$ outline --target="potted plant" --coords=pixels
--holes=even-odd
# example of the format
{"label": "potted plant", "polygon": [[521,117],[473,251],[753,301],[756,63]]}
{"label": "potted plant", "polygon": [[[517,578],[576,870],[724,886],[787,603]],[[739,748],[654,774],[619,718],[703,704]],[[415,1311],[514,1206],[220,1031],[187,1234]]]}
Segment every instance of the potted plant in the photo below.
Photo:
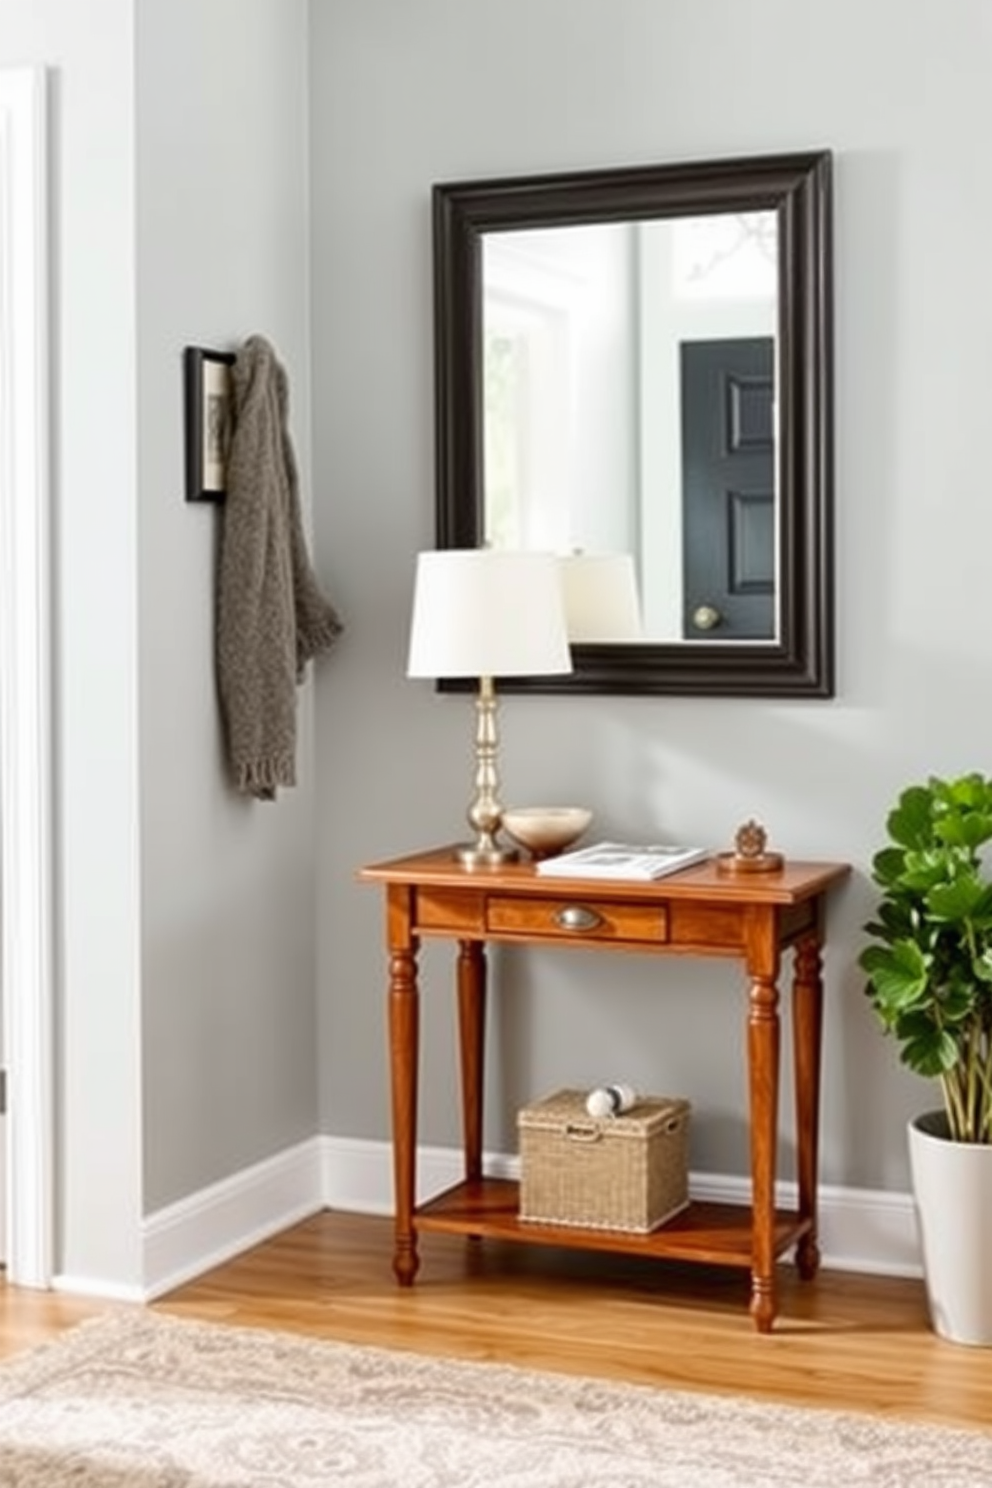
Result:
{"label": "potted plant", "polygon": [[901,1043],[901,1060],[916,1073],[940,1083],[942,1108],[919,1115],[909,1125],[911,1168],[931,1315],[936,1331],[957,1342],[992,1344],[992,1063],[992,882],[981,851],[992,838],[992,780],[973,772],[953,780],[934,778],[903,790],[885,823],[890,843],[873,858],[872,877],[882,891],[876,918],[865,927],[872,940],[858,958],[868,978],[866,992],[884,1029]]}

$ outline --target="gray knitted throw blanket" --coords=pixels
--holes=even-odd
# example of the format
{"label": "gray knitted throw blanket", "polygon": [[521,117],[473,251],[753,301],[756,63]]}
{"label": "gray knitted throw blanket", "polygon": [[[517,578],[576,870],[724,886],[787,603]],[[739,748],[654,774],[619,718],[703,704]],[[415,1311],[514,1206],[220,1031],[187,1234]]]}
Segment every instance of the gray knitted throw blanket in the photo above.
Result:
{"label": "gray knitted throw blanket", "polygon": [[274,800],[278,789],[296,784],[297,688],[310,658],[330,647],[342,628],[337,612],[321,591],[308,558],[301,516],[297,467],[288,428],[288,379],[270,344],[260,335],[246,341],[231,366],[232,428],[227,465],[226,498],[222,509],[217,596],[217,674],[228,762],[235,788],[261,800]]}

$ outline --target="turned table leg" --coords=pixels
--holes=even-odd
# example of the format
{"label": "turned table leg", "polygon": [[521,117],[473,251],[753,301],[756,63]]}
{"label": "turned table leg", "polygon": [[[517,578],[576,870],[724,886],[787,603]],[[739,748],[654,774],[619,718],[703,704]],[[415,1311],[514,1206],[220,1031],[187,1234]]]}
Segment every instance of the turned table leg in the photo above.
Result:
{"label": "turned table leg", "polygon": [[753,1228],[752,1237],[752,1287],[750,1313],[759,1332],[770,1332],[777,1310],[775,1282],[775,1181],[777,1161],[777,1139],[780,1032],[777,980],[780,962],[773,908],[753,907],[747,913],[747,966],[749,985],[747,1038]]}
{"label": "turned table leg", "polygon": [[483,1085],[486,993],[486,962],[484,944],[478,941],[460,941],[457,966],[458,1017],[465,1174],[466,1180],[477,1182],[482,1178]]}
{"label": "turned table leg", "polygon": [[419,1000],[415,944],[411,943],[401,947],[393,945],[390,952],[388,1009],[393,1141],[395,1220],[393,1268],[400,1286],[411,1286],[419,1266],[414,1223],[416,1169],[418,1040],[419,1030]]}
{"label": "turned table leg", "polygon": [[820,935],[816,931],[796,944],[793,990],[793,1029],[797,1156],[798,1202],[799,1218],[808,1224],[796,1247],[796,1264],[802,1279],[812,1279],[816,1274],[820,1259],[817,1230],[817,1184],[822,1018],[822,968]]}

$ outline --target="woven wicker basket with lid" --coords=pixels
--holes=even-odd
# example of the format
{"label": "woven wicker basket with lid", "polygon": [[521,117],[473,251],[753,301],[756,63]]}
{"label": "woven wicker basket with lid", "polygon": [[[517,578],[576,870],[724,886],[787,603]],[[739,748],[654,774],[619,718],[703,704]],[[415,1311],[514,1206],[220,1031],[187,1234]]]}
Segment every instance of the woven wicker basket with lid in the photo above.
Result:
{"label": "woven wicker basket with lid", "polygon": [[519,1110],[517,1121],[521,1161],[520,1216],[521,1221],[646,1233],[659,1227],[688,1206],[688,1145],[689,1101],[679,1097],[643,1096],[624,1114],[593,1119],[585,1110],[586,1091],[562,1089]]}

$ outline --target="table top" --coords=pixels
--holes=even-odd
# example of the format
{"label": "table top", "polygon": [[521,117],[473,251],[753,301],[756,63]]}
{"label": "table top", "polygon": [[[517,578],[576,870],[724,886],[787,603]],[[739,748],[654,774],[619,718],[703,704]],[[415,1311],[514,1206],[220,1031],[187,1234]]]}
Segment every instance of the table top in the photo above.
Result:
{"label": "table top", "polygon": [[844,879],[852,871],[849,864],[837,862],[785,860],[781,868],[770,872],[726,871],[717,855],[676,873],[648,881],[638,879],[540,875],[532,861],[526,859],[497,866],[467,867],[456,856],[457,844],[448,844],[362,867],[358,876],[364,881],[401,885],[445,887],[473,892],[513,892],[530,896],[569,897],[580,888],[583,894],[604,898],[659,900],[689,899],[731,903],[796,904],[821,893]]}

